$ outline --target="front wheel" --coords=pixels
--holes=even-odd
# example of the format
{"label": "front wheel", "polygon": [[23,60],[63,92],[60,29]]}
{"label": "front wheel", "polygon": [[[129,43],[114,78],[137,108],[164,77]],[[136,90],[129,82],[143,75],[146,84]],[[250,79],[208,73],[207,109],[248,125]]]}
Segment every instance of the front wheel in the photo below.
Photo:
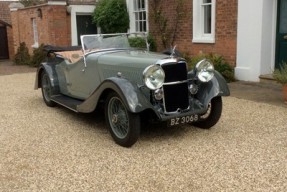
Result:
{"label": "front wheel", "polygon": [[208,104],[208,108],[206,113],[200,116],[200,121],[196,122],[191,125],[193,125],[200,128],[204,129],[208,129],[215,125],[219,120],[221,116],[222,110],[222,98],[220,97],[216,97],[211,100],[212,101]]}
{"label": "front wheel", "polygon": [[133,145],[138,139],[140,134],[140,118],[139,114],[135,114],[128,111],[120,97],[115,93],[111,93],[108,97],[105,104],[105,114],[106,122],[108,126],[108,128],[115,142],[120,145],[124,147],[129,147]]}

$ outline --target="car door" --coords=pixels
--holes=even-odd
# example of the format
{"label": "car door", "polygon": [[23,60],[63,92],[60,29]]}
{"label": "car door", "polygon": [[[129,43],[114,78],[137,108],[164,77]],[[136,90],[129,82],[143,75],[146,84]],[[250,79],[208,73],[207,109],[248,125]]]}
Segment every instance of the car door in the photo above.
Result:
{"label": "car door", "polygon": [[89,97],[99,85],[100,83],[100,78],[98,74],[97,66],[96,62],[87,62],[85,67],[84,61],[83,57],[81,60],[77,62],[72,64],[66,63],[66,62],[61,64],[62,69],[64,73],[66,81],[68,94],[72,97],[85,100],[85,99]]}

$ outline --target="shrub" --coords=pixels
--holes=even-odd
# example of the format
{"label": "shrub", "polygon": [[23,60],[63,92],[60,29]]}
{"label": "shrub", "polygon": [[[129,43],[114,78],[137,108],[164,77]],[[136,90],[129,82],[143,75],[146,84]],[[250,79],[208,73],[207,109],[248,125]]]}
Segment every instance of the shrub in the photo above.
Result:
{"label": "shrub", "polygon": [[284,64],[284,61],[279,69],[275,69],[274,73],[273,71],[273,76],[275,80],[279,83],[285,85],[283,84],[287,84],[287,63],[285,62]]}
{"label": "shrub", "polygon": [[126,1],[127,0],[100,0],[97,4],[93,14],[93,20],[101,29],[102,33],[126,33],[129,27],[129,15],[127,10]]}
{"label": "shrub", "polygon": [[27,47],[25,42],[21,42],[19,46],[15,55],[14,62],[17,65],[29,65],[30,61],[31,58]]}
{"label": "shrub", "polygon": [[190,68],[194,67],[196,63],[205,58],[211,61],[214,65],[215,70],[219,72],[225,79],[228,83],[229,82],[235,81],[234,73],[234,69],[231,65],[227,63],[223,57],[223,56],[216,54],[212,54],[201,54],[191,58],[190,61],[191,62],[188,62]]}
{"label": "shrub", "polygon": [[29,62],[30,66],[34,67],[38,67],[41,63],[42,62],[45,60],[47,52],[46,54],[46,51],[43,49],[44,45],[42,44],[41,43],[40,47],[33,50],[33,54],[30,64]]}
{"label": "shrub", "polygon": [[[131,47],[141,48],[145,48],[147,47],[145,38],[143,37],[129,37],[129,43]],[[148,35],[147,40],[150,45],[150,51],[156,51],[156,45],[155,40],[151,37],[153,36]]]}

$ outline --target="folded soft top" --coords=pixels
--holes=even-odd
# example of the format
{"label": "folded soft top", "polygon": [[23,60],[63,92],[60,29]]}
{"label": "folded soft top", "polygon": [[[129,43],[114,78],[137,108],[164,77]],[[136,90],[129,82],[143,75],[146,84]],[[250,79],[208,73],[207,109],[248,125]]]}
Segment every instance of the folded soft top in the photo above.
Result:
{"label": "folded soft top", "polygon": [[54,52],[70,51],[72,51],[81,50],[81,46],[76,46],[62,47],[50,45],[46,45],[42,48],[49,53]]}

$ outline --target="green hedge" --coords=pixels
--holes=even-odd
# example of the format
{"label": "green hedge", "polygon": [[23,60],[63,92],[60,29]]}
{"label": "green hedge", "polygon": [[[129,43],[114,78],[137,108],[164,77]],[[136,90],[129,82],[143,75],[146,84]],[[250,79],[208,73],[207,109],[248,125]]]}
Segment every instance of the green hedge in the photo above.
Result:
{"label": "green hedge", "polygon": [[44,60],[45,62],[46,54],[46,50],[45,52],[43,48],[45,46],[42,44],[41,43],[40,47],[34,49],[33,51],[33,55],[31,56],[29,53],[29,51],[25,43],[26,42],[22,42],[19,46],[15,55],[14,62],[17,65],[27,65],[33,67],[38,67]]}
{"label": "green hedge", "polygon": [[29,53],[29,51],[27,47],[25,42],[21,42],[19,46],[15,55],[14,62],[17,65],[29,65],[31,57]]}
{"label": "green hedge", "polygon": [[[131,47],[140,48],[145,48],[147,47],[145,38],[143,37],[129,37],[129,43]],[[148,35],[147,40],[150,45],[150,51],[156,51],[156,43],[152,36],[150,35]]]}

